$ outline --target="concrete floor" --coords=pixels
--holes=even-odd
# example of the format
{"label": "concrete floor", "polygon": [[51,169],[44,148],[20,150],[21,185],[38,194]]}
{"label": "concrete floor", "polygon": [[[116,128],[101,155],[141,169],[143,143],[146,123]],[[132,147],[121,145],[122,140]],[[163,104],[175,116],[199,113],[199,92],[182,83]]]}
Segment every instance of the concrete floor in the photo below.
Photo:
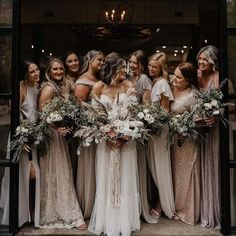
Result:
{"label": "concrete floor", "polygon": [[[182,235],[195,236],[222,236],[219,230],[215,230],[204,228],[199,225],[193,226],[188,225],[182,222],[174,220],[170,220],[162,216],[158,224],[152,224],[142,223],[140,231],[132,234],[132,235],[137,236],[149,236],[147,235],[154,236],[184,236]],[[17,235],[20,236],[25,235],[29,236],[30,235],[35,236],[35,235],[39,236],[50,235],[66,235],[64,236],[73,235],[83,235],[81,236],[94,235],[88,231],[84,231],[73,228],[74,229],[36,229],[32,226],[24,226]]]}

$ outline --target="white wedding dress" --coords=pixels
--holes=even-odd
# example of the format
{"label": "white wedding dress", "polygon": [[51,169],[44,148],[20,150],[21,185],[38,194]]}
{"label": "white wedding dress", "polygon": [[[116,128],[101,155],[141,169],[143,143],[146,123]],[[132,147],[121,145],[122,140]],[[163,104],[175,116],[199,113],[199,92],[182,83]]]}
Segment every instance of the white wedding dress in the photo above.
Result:
{"label": "white wedding dress", "polygon": [[[138,188],[138,176],[136,142],[130,141],[121,148],[115,151],[111,151],[108,147],[105,141],[102,143],[98,144],[96,154],[96,192],[95,201],[89,225],[88,230],[95,234],[99,235],[103,233],[109,236],[120,236],[118,235],[126,236],[130,235],[132,231],[136,231],[140,229],[140,200]],[[119,95],[119,100],[112,101],[107,95],[101,95],[100,102],[108,109],[113,109],[115,105],[123,106],[127,99],[128,97],[124,93]],[[119,183],[119,189],[113,189],[117,182]],[[116,172],[116,165],[118,165],[120,171]]]}

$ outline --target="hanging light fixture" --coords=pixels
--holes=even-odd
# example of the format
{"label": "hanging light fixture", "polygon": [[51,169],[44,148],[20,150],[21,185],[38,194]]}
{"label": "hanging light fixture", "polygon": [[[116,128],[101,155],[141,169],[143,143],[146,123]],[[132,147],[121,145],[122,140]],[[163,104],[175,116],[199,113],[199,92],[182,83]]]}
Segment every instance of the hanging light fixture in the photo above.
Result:
{"label": "hanging light fixture", "polygon": [[102,21],[106,23],[117,24],[129,23],[131,19],[130,17],[131,15],[131,4],[128,2],[130,1],[118,0],[115,0],[111,1],[103,1],[102,8]]}

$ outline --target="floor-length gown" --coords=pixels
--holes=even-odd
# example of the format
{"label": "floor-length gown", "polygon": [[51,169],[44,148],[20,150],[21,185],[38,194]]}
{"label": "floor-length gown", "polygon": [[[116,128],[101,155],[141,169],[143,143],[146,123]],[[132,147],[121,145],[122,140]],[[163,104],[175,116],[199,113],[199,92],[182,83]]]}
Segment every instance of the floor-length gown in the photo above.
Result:
{"label": "floor-length gown", "polygon": [[[93,206],[95,199],[95,160],[96,144],[94,143],[90,143],[92,144],[88,147],[81,147],[80,153],[78,157],[77,171],[76,184],[76,192],[79,203],[83,212],[84,218],[86,219],[90,218],[92,211]],[[85,79],[78,79],[75,84],[75,86],[78,85],[83,85],[88,86],[91,90],[95,82]],[[91,95],[89,95],[89,99],[85,102],[91,103]]]}
{"label": "floor-length gown", "polygon": [[[34,224],[37,228],[39,225],[40,199],[40,173],[37,154],[36,147],[32,147],[32,161],[29,161],[28,153],[23,150],[19,162],[19,218],[18,222],[19,226],[23,225],[25,222],[29,222],[34,221]],[[25,98],[21,105],[21,117],[34,121],[37,119],[38,115],[37,111],[37,107],[38,90],[37,86],[31,87],[27,86],[27,93]],[[35,170],[36,177],[35,180],[35,201],[34,214],[33,219],[31,219],[30,212],[30,194],[34,195],[34,193],[30,192],[29,184],[30,182],[30,173],[31,163]]]}
{"label": "floor-length gown", "polygon": [[220,228],[221,226],[220,221],[221,217],[220,216],[220,169],[219,146],[219,121],[215,120],[215,124],[205,132],[203,134],[203,138],[201,144],[201,187],[202,191],[201,200],[201,225],[205,227],[212,228]]}
{"label": "floor-length gown", "polygon": [[[29,157],[27,152],[23,150],[19,159],[19,196],[18,219],[18,227],[22,226],[24,223],[33,221],[35,228],[39,226],[40,199],[40,173],[37,154],[36,147],[31,145],[32,160],[30,162]],[[38,90],[37,86],[30,87],[26,85],[26,95],[24,100],[21,105],[20,110],[20,120],[27,119],[31,121],[35,121],[38,117],[37,106],[37,102]],[[0,201],[0,207],[3,208],[3,216],[1,224],[5,225],[9,225],[9,199],[10,173],[9,168],[6,168],[2,184],[1,192],[2,194]],[[30,189],[30,175],[31,163],[35,171],[35,189]],[[11,158],[10,157],[10,135],[9,137],[7,151],[7,159]],[[30,212],[30,201],[34,202],[34,208],[32,212]]]}
{"label": "floor-length gown", "polygon": [[[149,211],[150,207],[148,201],[148,190],[147,184],[148,180],[147,175],[151,173],[150,172],[148,167],[146,153],[146,145],[140,143],[140,144],[137,145],[138,156],[137,157],[138,164],[139,186],[140,199],[141,203],[141,207],[142,215],[145,221],[149,223],[157,223],[158,220],[151,216]],[[151,91],[152,87],[152,81],[145,74],[141,74],[135,85],[136,95],[139,102],[140,103],[142,103],[142,99],[144,92],[144,91],[148,90]]]}
{"label": "floor-length gown", "polygon": [[[81,210],[77,199],[74,185],[73,180],[72,170],[67,142],[65,137],[60,135],[55,129],[51,129],[51,140],[49,145],[48,150],[46,155],[40,158],[41,180],[40,212],[40,227],[45,228],[67,228],[78,227],[85,223],[84,222]],[[58,91],[54,85],[49,82],[48,81],[47,85],[51,86],[54,90],[56,96],[58,96]]]}
{"label": "floor-length gown", "polygon": [[[147,150],[147,156],[149,168],[151,172],[154,182],[158,189],[160,201],[163,211],[168,218],[172,218],[175,212],[174,198],[172,178],[171,162],[169,146],[167,144],[167,137],[168,131],[167,126],[162,130],[162,133],[158,136],[153,135],[153,137],[149,139]],[[152,89],[151,96],[151,101],[155,103],[160,101],[161,94],[169,98],[169,102],[173,100],[173,96],[168,83],[164,78],[160,78],[155,84]]]}
{"label": "floor-length gown", "polygon": [[[190,138],[186,138],[181,142],[181,146],[177,144],[177,139],[171,147],[171,153],[172,169],[174,189],[175,201],[176,216],[181,220],[189,224],[194,225],[198,222],[200,214],[200,158],[199,145]],[[171,105],[171,111],[175,114],[181,114],[190,109],[196,102],[193,96],[193,91],[180,97],[175,97],[174,101]]]}
{"label": "floor-length gown", "polygon": [[[136,144],[134,141],[130,141],[121,148],[117,150],[111,151],[105,142],[98,144],[96,154],[96,192],[95,201],[88,229],[93,233],[98,235],[102,233],[106,234],[109,236],[129,236],[132,231],[140,230],[140,199],[138,189],[138,180],[137,157]],[[100,102],[109,107],[112,107],[117,101],[113,101],[105,95],[101,95]],[[120,181],[120,192],[118,194],[113,188],[115,181]],[[113,179],[117,163],[120,165],[120,174]],[[119,94],[119,104],[121,104],[126,94]],[[116,158],[117,151],[121,157]]]}

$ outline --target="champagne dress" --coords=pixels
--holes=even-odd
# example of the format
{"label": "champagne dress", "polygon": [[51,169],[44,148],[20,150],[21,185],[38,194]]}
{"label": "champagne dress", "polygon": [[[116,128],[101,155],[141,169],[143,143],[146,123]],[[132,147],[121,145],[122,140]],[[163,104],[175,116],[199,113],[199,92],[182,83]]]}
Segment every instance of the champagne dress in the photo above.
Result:
{"label": "champagne dress", "polygon": [[[40,158],[41,180],[41,184],[40,223],[40,227],[45,228],[67,228],[78,227],[85,223],[84,222],[81,210],[77,199],[75,190],[73,182],[72,170],[67,142],[65,137],[61,136],[55,129],[51,129],[51,138],[47,154]],[[47,83],[47,85],[51,86],[54,90],[54,96],[60,96],[57,86],[50,82]]]}
{"label": "champagne dress", "polygon": [[[174,189],[175,201],[176,216],[181,220],[189,224],[194,225],[198,222],[200,214],[200,158],[199,145],[190,138],[185,138],[182,142],[181,146],[177,144],[177,139],[171,147],[171,151],[172,169]],[[191,108],[196,102],[193,96],[193,91],[185,95],[186,96],[176,97],[174,101],[171,105],[171,111],[175,114],[181,114],[187,111],[191,110]]]}

